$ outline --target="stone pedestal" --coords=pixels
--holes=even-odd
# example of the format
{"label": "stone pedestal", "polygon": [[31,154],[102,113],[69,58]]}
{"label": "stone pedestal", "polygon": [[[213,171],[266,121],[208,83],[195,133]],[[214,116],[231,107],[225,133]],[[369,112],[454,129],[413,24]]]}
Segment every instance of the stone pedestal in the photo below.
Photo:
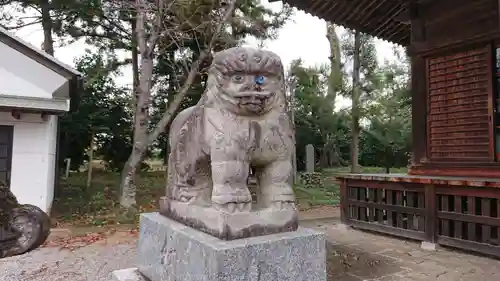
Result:
{"label": "stone pedestal", "polygon": [[314,173],[315,167],[315,152],[314,147],[312,144],[308,144],[307,146],[306,144],[306,172],[310,173]]}
{"label": "stone pedestal", "polygon": [[298,226],[298,211],[294,208],[277,210],[270,208],[255,210],[248,212],[237,212],[229,213],[215,209],[210,206],[201,206],[167,199],[165,196],[160,199],[160,213],[166,217],[174,220],[180,223],[194,228],[224,240],[231,240],[258,236],[297,230]]}
{"label": "stone pedestal", "polygon": [[325,238],[323,234],[312,230],[299,227],[297,231],[226,241],[220,239],[169,219],[157,213],[147,213],[141,215],[140,224],[140,234],[138,246],[138,270],[146,278],[152,281],[299,281],[326,281],[326,257]]}

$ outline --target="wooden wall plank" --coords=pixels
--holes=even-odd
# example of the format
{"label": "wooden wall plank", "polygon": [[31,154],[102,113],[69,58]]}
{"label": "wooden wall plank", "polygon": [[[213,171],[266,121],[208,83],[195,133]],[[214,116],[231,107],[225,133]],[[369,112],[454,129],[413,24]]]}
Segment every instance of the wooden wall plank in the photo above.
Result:
{"label": "wooden wall plank", "polygon": [[472,161],[494,161],[494,155],[492,148],[491,97],[491,45],[488,46],[450,54],[428,58],[427,62],[428,104],[427,118],[428,132],[428,155],[431,161],[440,161],[452,159],[460,159]]}

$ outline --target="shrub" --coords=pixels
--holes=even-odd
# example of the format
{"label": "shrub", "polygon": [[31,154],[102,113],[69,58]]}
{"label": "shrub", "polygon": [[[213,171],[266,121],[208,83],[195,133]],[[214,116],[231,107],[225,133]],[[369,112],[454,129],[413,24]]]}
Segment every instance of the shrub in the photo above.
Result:
{"label": "shrub", "polygon": [[300,174],[300,179],[304,188],[323,188],[324,186],[321,173],[317,172],[307,172]]}

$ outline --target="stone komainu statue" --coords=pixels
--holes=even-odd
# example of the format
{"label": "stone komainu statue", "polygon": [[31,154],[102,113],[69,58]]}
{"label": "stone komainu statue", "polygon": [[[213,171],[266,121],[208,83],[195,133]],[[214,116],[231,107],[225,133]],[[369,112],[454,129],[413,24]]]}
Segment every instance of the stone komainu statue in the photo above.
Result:
{"label": "stone komainu statue", "polygon": [[[250,212],[257,209],[278,210],[295,210],[295,199],[291,183],[293,170],[292,157],[294,150],[294,129],[286,111],[285,83],[283,66],[279,57],[274,53],[258,49],[236,47],[219,52],[215,55],[210,68],[205,92],[198,104],[179,113],[172,123],[169,136],[170,153],[168,161],[168,180],[165,199],[169,202],[180,202],[195,206],[205,206],[227,214]],[[246,184],[251,166],[255,170],[258,184],[257,204],[252,207],[252,196]],[[166,216],[175,217],[174,213]]]}
{"label": "stone komainu statue", "polygon": [[32,205],[24,204],[20,204],[15,196],[11,191],[9,186],[0,180],[0,258],[22,254],[37,248],[45,242],[50,232],[50,220],[47,214],[37,207]]}

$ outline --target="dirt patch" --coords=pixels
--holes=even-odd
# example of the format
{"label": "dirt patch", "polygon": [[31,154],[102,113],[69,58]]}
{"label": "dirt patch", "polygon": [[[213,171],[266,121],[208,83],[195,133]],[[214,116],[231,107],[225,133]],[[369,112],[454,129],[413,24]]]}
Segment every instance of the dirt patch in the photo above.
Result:
{"label": "dirt patch", "polygon": [[[136,241],[138,236],[138,231],[135,229],[101,229],[104,231],[96,232],[79,233],[78,230],[73,233],[70,229],[62,230],[53,230],[55,233],[40,247],[53,247],[70,250],[71,251],[93,244],[102,245],[110,245],[130,243]],[[63,234],[58,235],[58,231]]]}
{"label": "dirt patch", "polygon": [[335,281],[365,280],[396,273],[402,271],[401,267],[393,260],[388,258],[384,258],[379,255],[375,255],[360,251],[355,250],[351,248],[340,245],[336,245],[328,243],[327,248],[327,268],[328,280]]}
{"label": "dirt patch", "polygon": [[328,218],[335,219],[340,219],[340,208],[337,206],[316,206],[318,207],[313,207],[306,210],[301,210],[299,214],[299,219],[302,220],[315,220],[319,219],[319,220]]}

